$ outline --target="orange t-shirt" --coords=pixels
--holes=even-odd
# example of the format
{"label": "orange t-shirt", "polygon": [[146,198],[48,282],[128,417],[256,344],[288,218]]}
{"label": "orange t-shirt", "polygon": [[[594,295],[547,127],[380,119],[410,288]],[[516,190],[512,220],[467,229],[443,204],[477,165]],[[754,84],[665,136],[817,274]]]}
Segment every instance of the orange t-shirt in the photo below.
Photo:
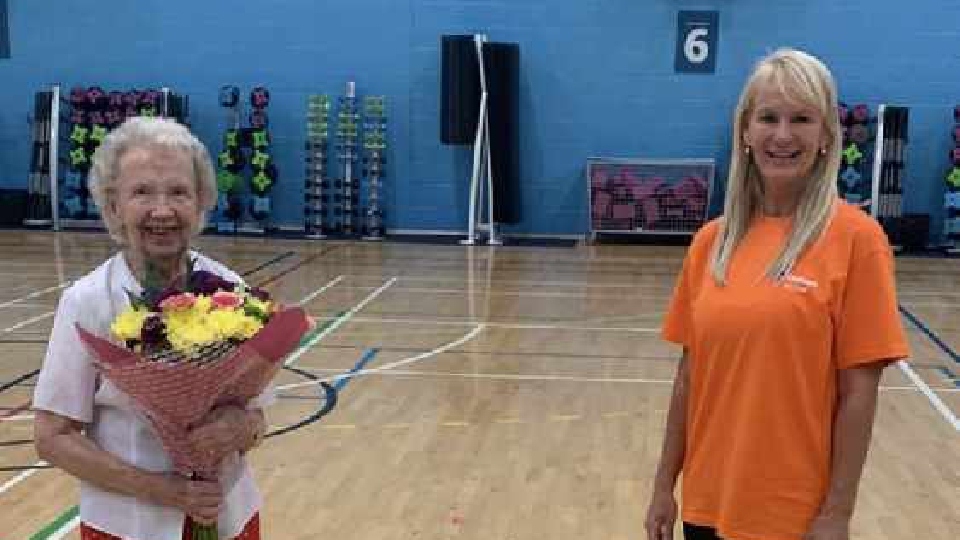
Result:
{"label": "orange t-shirt", "polygon": [[688,347],[690,368],[685,455],[682,472],[683,520],[717,528],[720,535],[731,540],[799,540],[821,505],[829,484],[832,421],[836,396],[836,370],[880,360],[906,357],[909,351],[897,307],[892,253],[883,229],[871,216],[840,200],[832,220],[822,237],[803,254],[782,284],[774,284],[763,275],[785,241],[790,224],[787,218],[757,218],[731,260],[726,287],[717,287],[710,273],[710,251],[718,230],[716,221],[707,224],[696,234],[687,255],[665,319],[663,338]]}

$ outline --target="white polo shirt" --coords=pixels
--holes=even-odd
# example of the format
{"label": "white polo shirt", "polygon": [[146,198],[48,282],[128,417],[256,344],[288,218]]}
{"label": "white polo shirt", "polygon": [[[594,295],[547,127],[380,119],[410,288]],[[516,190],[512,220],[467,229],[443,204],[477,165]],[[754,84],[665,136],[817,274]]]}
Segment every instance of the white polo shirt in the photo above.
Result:
{"label": "white polo shirt", "polygon": [[[102,337],[109,337],[109,326],[118,313],[129,305],[126,290],[138,295],[143,290],[122,255],[118,253],[64,290],[58,305],[45,359],[39,375],[32,407],[55,413],[86,424],[85,434],[104,450],[139,468],[154,472],[172,471],[171,461],[151,428],[130,399],[107,380],[101,379],[75,329],[77,320],[87,330]],[[181,511],[102,489],[88,482],[81,481],[80,518],[84,522],[107,533],[127,539],[146,540],[181,540],[185,514]],[[247,462],[238,452],[224,459],[221,471],[221,480],[224,490],[224,503],[218,525],[221,538],[228,539],[238,535],[245,524],[260,508],[262,501]],[[240,277],[220,263],[197,253],[190,254],[197,259],[197,268],[212,272],[232,281],[241,281]],[[274,401],[272,391],[268,388],[250,407],[265,407]]]}

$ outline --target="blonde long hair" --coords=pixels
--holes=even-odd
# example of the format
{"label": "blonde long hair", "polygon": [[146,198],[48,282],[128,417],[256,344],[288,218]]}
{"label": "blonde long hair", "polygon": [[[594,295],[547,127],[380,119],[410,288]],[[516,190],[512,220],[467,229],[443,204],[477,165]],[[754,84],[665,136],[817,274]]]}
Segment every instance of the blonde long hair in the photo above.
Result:
{"label": "blonde long hair", "polygon": [[725,284],[730,261],[738,245],[745,235],[752,219],[762,206],[763,184],[758,171],[745,151],[744,133],[760,84],[773,83],[786,98],[817,108],[822,115],[826,137],[825,153],[819,156],[808,177],[798,203],[791,230],[777,257],[767,269],[767,277],[778,279],[790,271],[804,250],[819,238],[829,222],[838,195],[837,176],[840,165],[842,139],[839,122],[836,84],[827,67],[819,60],[804,52],[788,48],[780,48],[757,63],[741,94],[734,119],[732,152],[723,212],[713,250],[711,263],[713,276],[719,286]]}

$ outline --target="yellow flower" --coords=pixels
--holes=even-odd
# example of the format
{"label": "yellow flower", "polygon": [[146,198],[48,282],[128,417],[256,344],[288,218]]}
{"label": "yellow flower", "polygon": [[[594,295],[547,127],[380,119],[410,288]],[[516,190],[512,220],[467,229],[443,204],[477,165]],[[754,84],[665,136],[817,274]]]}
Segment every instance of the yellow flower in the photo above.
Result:
{"label": "yellow flower", "polygon": [[212,304],[211,298],[208,296],[198,296],[193,308],[197,312],[203,314],[210,312]]}
{"label": "yellow flower", "polygon": [[218,336],[216,330],[210,325],[204,323],[204,321],[198,319],[193,321],[189,324],[185,324],[181,321],[174,322],[168,320],[168,332],[167,337],[174,349],[180,352],[189,352],[201,346],[209,344],[218,340]]}
{"label": "yellow flower", "polygon": [[125,341],[132,339],[139,339],[144,321],[150,315],[149,311],[130,307],[119,315],[111,325],[111,333],[118,339]]}
{"label": "yellow flower", "polygon": [[256,318],[248,316],[244,316],[242,330],[240,336],[243,339],[251,339],[264,325]]}
{"label": "yellow flower", "polygon": [[206,319],[219,337],[220,339],[241,338],[245,316],[236,309],[216,309],[207,314]]}

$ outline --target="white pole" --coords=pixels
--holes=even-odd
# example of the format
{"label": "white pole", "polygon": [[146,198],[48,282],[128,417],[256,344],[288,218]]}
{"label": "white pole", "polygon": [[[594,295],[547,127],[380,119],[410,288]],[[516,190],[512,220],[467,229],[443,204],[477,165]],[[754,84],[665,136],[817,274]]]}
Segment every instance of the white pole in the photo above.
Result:
{"label": "white pole", "polygon": [[49,165],[50,197],[52,224],[52,231],[60,231],[59,205],[58,172],[59,129],[60,111],[60,86],[57,84],[52,86],[51,96],[49,142]]}
{"label": "white pole", "polygon": [[874,160],[872,174],[870,213],[875,218],[879,218],[879,208],[880,188],[882,165],[884,150],[884,117],[885,105],[881,104],[878,109],[877,120],[877,130],[875,138],[875,142]]}

